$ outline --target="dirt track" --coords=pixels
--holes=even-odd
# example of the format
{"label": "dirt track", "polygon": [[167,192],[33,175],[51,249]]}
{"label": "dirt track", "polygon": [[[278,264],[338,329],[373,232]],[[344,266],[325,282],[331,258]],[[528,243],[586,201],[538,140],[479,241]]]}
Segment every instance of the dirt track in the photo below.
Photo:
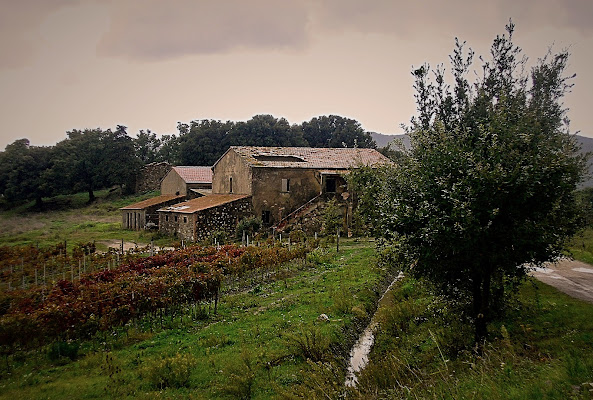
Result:
{"label": "dirt track", "polygon": [[545,268],[537,268],[531,274],[542,282],[546,283],[571,296],[588,302],[593,303],[593,266],[579,261],[564,259],[557,263],[546,264]]}

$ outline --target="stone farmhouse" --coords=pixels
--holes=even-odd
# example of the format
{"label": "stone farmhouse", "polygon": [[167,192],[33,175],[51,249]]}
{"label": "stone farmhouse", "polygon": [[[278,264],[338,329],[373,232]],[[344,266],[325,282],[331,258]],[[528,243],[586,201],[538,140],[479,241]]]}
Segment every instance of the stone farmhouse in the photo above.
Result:
{"label": "stone farmhouse", "polygon": [[[212,168],[212,194],[199,198],[195,198],[182,203],[165,206],[159,209],[159,229],[168,234],[175,234],[182,239],[196,241],[206,239],[210,232],[217,230],[233,232],[237,223],[246,216],[253,215],[261,218],[265,226],[279,230],[316,209],[318,205],[333,197],[348,204],[350,197],[344,176],[353,168],[360,166],[376,166],[391,163],[388,159],[374,149],[342,148],[266,147],[231,146],[217,161]],[[345,212],[352,211],[351,201]]]}
{"label": "stone farmhouse", "polygon": [[127,229],[138,230],[159,226],[159,218],[158,209],[178,203],[184,200],[203,196],[211,193],[212,183],[212,171],[211,167],[198,166],[181,166],[170,168],[160,182],[161,195],[159,196],[120,208],[122,215],[122,226]]}

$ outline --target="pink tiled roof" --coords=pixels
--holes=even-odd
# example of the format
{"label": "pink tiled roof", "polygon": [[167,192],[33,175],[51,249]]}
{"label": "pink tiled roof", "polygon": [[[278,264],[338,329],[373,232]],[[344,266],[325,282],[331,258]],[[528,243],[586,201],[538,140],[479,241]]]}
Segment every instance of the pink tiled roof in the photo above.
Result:
{"label": "pink tiled roof", "polygon": [[212,183],[212,171],[211,167],[205,166],[177,166],[173,168],[177,173],[185,182],[189,184],[194,183]]}
{"label": "pink tiled roof", "polygon": [[248,195],[228,194],[211,194],[173,205],[157,210],[161,212],[171,212],[186,213],[190,214],[202,210],[218,206],[238,200],[249,197]]}
{"label": "pink tiled roof", "polygon": [[391,164],[390,160],[374,149],[358,148],[321,148],[299,147],[262,147],[240,146],[232,146],[229,150],[234,151],[244,159],[247,163],[253,167],[298,168],[329,169],[347,169],[361,165],[368,166],[386,164]]}

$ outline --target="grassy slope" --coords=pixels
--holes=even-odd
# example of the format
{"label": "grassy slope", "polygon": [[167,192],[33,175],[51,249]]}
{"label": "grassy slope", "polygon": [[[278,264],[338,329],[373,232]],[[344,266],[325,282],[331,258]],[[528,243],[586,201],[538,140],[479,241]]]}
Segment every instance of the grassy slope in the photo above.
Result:
{"label": "grassy slope", "polygon": [[569,244],[570,252],[571,256],[578,260],[582,261],[589,264],[593,264],[593,228],[587,228],[579,234],[574,237]]}
{"label": "grassy slope", "polygon": [[446,307],[419,283],[408,280],[397,285],[391,296],[392,304],[381,311],[381,331],[376,340],[369,365],[361,378],[360,390],[352,393],[354,398],[375,398],[377,392],[384,398],[495,399],[589,399],[593,397],[593,306],[567,296],[546,285],[537,282],[527,283],[522,287],[518,303],[501,323],[490,325],[491,338],[481,355],[460,348],[459,344],[471,342],[471,330],[465,329]]}
{"label": "grassy slope", "polygon": [[[379,274],[375,267],[372,249],[352,247],[352,243],[339,257],[314,269],[293,270],[286,286],[283,281],[263,282],[246,291],[223,298],[217,317],[208,321],[164,323],[172,327],[153,333],[133,328],[122,334],[83,344],[80,357],[76,362],[48,361],[46,350],[1,361],[0,398],[39,398],[153,397],[231,398],[250,389],[255,398],[268,398],[285,388],[308,385],[300,371],[307,367],[294,344],[296,339],[312,338],[311,333],[319,330],[333,342],[333,350],[343,351],[354,337],[343,332],[355,315],[365,314],[376,298],[369,288],[376,288]],[[494,340],[481,358],[467,352],[454,353],[471,333],[442,316],[432,297],[421,290],[402,283],[395,307],[382,317],[387,326],[378,336],[370,365],[361,379],[361,392],[351,391],[350,397],[374,398],[377,390],[387,397],[432,398],[589,398],[593,374],[593,306],[569,298],[545,285],[526,285],[522,292],[522,302],[503,324],[490,327]],[[30,205],[0,214],[3,225],[0,245],[29,243],[52,244],[65,240],[70,242],[122,238],[129,241],[148,242],[151,235],[121,230],[117,208],[150,196],[116,199],[101,191],[98,202],[87,207],[85,195],[54,199],[51,211],[40,213],[27,210]],[[149,382],[144,371],[163,357],[178,354],[193,354],[198,366],[192,370],[189,388],[157,390]],[[593,230],[588,230],[573,241],[572,250],[574,257],[593,264]],[[316,323],[316,317],[324,311],[333,320],[327,324]],[[334,372],[318,370],[324,380]],[[395,379],[392,371],[408,371]],[[406,357],[385,357],[405,351]],[[403,305],[402,300],[411,301],[412,307]],[[327,350],[323,338],[318,346]],[[416,323],[427,319],[433,324]]]}
{"label": "grassy slope", "polygon": [[[206,321],[194,321],[186,317],[183,321],[167,322],[171,327],[154,334],[130,328],[129,335],[108,336],[105,345],[97,341],[83,344],[81,359],[61,365],[50,362],[45,350],[9,360],[11,371],[4,370],[0,386],[0,398],[97,398],[124,397],[153,398],[159,396],[170,398],[235,398],[250,392],[256,398],[269,398],[301,381],[300,371],[307,366],[296,343],[319,334],[317,343],[308,347],[320,349],[324,358],[331,358],[330,353],[344,353],[353,341],[366,310],[371,311],[377,298],[376,290],[380,285],[380,272],[375,266],[372,245],[351,243],[345,245],[339,254],[321,255],[317,253],[309,259],[316,261],[315,266],[292,265],[285,275],[293,275],[287,279],[267,282],[257,277],[245,283],[247,289],[223,297],[217,315]],[[192,370],[188,388],[168,388],[161,392],[149,383],[146,370],[164,357],[173,356],[178,353],[192,355],[197,366]],[[321,322],[316,319],[322,312],[330,316],[331,322]],[[356,323],[355,314],[361,319]]]}
{"label": "grassy slope", "polygon": [[[111,194],[106,190],[96,192],[97,200],[92,204],[87,204],[88,196],[85,192],[69,196],[60,196],[46,200],[46,209],[42,211],[36,211],[31,202],[16,208],[0,212],[0,220],[3,228],[0,234],[0,245],[13,245],[36,244],[43,246],[54,245],[65,240],[69,244],[92,241],[107,240],[122,240],[140,243],[149,243],[153,234],[144,232],[125,230],[121,228],[121,216],[118,209],[126,205],[152,197],[157,194],[153,192],[138,196],[121,197],[117,192]],[[98,246],[100,250],[106,250],[106,246]]]}

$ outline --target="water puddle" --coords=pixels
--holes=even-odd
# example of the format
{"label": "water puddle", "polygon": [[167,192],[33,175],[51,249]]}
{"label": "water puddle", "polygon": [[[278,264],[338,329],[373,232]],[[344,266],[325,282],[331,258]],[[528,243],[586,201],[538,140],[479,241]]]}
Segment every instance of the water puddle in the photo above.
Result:
{"label": "water puddle", "polygon": [[[355,387],[358,382],[356,374],[360,372],[368,364],[368,356],[374,343],[376,329],[378,324],[375,320],[377,313],[376,311],[368,326],[363,332],[353,347],[350,352],[350,360],[345,383],[346,387]],[[378,310],[382,300],[396,282],[404,276],[401,272],[391,283],[378,301]]]}

